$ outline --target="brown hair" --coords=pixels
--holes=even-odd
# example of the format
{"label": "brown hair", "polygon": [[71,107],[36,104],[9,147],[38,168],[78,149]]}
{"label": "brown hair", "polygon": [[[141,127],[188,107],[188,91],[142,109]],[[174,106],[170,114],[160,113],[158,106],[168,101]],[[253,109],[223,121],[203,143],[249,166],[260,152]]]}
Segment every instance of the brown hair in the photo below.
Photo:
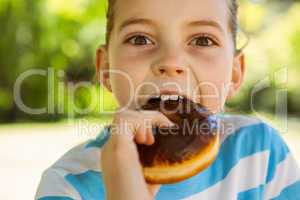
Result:
{"label": "brown hair", "polygon": [[[238,9],[238,5],[237,0],[226,0],[228,3],[230,17],[229,24],[229,28],[232,34],[234,45],[236,49],[236,45],[238,26],[237,17]],[[106,16],[107,20],[106,27],[106,45],[108,45],[109,44],[110,36],[114,26],[114,8],[116,1],[117,0],[107,0],[108,2],[108,6]]]}

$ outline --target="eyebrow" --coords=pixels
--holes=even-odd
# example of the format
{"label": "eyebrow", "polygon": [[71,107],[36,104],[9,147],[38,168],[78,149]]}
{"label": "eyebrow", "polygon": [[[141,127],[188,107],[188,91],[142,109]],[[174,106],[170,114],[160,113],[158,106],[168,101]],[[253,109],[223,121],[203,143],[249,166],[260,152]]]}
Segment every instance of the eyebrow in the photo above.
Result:
{"label": "eyebrow", "polygon": [[224,31],[220,24],[218,22],[211,20],[196,20],[198,21],[193,21],[188,24],[188,26],[209,26],[214,27],[220,31],[220,32],[224,33]]}
{"label": "eyebrow", "polygon": [[[119,30],[120,31],[126,27],[130,25],[141,24],[155,26],[155,22],[149,19],[143,18],[131,18],[126,20],[120,25]],[[224,31],[220,24],[218,22],[211,20],[197,20],[195,21],[189,22],[187,26],[209,26],[213,27],[217,29],[221,32],[223,33]]]}
{"label": "eyebrow", "polygon": [[152,20],[144,18],[131,18],[127,20],[126,20],[120,25],[119,30],[120,31],[126,27],[126,26],[138,24],[150,25],[154,26],[155,24]]}

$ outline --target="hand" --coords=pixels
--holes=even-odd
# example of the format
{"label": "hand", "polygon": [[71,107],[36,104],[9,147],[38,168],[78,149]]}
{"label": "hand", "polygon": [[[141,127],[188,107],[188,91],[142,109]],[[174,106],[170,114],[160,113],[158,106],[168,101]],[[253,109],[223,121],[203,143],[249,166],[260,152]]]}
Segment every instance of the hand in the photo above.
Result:
{"label": "hand", "polygon": [[101,155],[101,160],[103,176],[106,189],[107,200],[147,200],[154,199],[155,195],[159,189],[160,185],[151,185],[146,183],[143,175],[142,168],[140,163],[136,146],[136,143],[150,145],[154,143],[154,137],[152,131],[152,126],[170,126],[175,125],[164,115],[157,111],[142,111],[125,110],[125,111],[116,113],[113,120],[111,128],[111,135],[109,140],[103,147]]}

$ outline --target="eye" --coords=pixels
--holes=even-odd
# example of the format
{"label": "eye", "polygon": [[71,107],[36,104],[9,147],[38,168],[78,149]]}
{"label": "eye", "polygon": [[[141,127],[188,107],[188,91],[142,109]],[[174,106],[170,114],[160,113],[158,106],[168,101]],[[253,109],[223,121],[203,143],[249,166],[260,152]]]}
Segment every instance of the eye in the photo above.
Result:
{"label": "eye", "polygon": [[207,36],[200,36],[192,40],[190,44],[198,46],[202,46],[206,47],[213,46],[217,45],[217,44],[214,40]]}
{"label": "eye", "polygon": [[150,45],[154,43],[151,40],[145,36],[141,35],[136,35],[134,36],[133,36],[126,40],[126,43],[129,43],[133,45],[140,45],[138,46],[146,45]]}

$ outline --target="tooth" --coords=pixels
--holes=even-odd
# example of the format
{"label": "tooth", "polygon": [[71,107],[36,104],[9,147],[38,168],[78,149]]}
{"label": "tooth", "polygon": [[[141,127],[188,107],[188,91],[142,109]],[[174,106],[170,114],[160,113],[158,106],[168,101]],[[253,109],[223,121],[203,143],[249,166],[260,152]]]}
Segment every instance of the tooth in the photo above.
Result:
{"label": "tooth", "polygon": [[170,101],[171,100],[177,101],[179,97],[178,95],[171,95],[170,97]]}
{"label": "tooth", "polygon": [[184,99],[184,97],[180,95],[179,98],[180,99],[182,99],[180,100]]}
{"label": "tooth", "polygon": [[169,100],[170,96],[168,95],[161,95],[161,100],[163,100],[164,101]]}

